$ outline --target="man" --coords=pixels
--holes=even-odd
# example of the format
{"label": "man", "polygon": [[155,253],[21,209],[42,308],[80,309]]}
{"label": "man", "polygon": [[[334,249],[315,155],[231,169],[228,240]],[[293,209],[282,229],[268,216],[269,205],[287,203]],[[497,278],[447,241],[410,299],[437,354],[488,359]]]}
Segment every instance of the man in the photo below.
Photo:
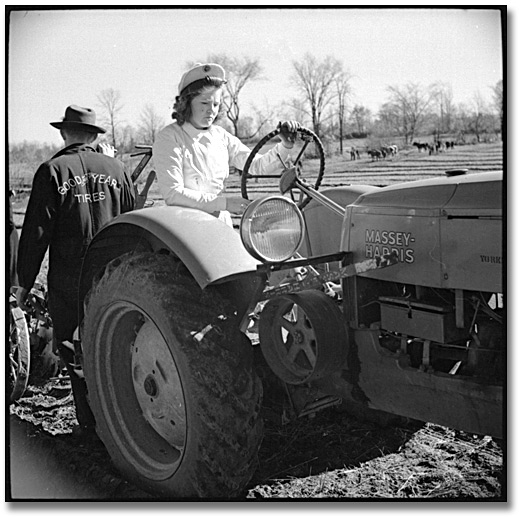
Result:
{"label": "man", "polygon": [[[63,121],[50,123],[60,132],[66,146],[48,161],[40,165],[35,175],[19,242],[18,261],[18,274],[19,288],[17,292],[18,307],[26,308],[25,301],[39,272],[42,261],[49,247],[48,292],[49,311],[53,322],[53,338],[70,377],[80,430],[93,430],[95,424],[93,415],[88,404],[85,379],[78,376],[74,369],[73,333],[79,324],[78,288],[82,259],[89,243],[100,228],[116,216],[134,208],[135,194],[132,183],[120,161],[95,151],[94,145],[99,133],[105,133],[104,129],[96,125],[96,116],[92,109],[72,105],[67,108]],[[104,153],[112,154],[106,147]]]}

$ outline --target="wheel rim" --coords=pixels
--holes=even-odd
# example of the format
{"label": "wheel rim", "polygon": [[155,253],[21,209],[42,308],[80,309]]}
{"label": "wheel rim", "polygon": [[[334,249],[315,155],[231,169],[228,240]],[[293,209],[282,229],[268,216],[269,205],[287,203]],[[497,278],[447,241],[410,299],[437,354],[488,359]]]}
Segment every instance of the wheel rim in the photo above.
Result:
{"label": "wheel rim", "polygon": [[[140,475],[156,481],[168,478],[176,472],[184,453],[187,431],[187,414],[182,380],[171,351],[160,329],[146,313],[133,303],[120,301],[111,304],[103,314],[96,335],[95,363],[100,366],[95,368],[96,386],[103,387],[99,396],[102,415],[98,415],[107,425],[108,439],[115,443],[119,452]],[[101,429],[102,438],[105,432]]]}
{"label": "wheel rim", "polygon": [[148,320],[139,331],[132,349],[132,374],[135,393],[146,420],[167,442],[177,449],[182,450],[185,444],[186,428],[186,417],[182,386],[176,366],[166,342],[156,326]]}
{"label": "wheel rim", "polygon": [[28,327],[23,311],[17,307],[11,307],[10,349],[9,357],[10,363],[10,389],[11,387],[10,401],[13,402],[22,397],[27,387],[30,369],[30,343]]}
{"label": "wheel rim", "polygon": [[261,314],[259,326],[259,334],[261,349],[266,360],[278,377],[289,384],[300,384],[324,377],[338,370],[343,365],[343,358],[348,345],[348,336],[342,314],[336,303],[323,292],[316,290],[308,290],[297,294],[283,295],[272,299],[265,306]]}
{"label": "wheel rim", "polygon": [[260,330],[263,330],[263,337],[260,341],[262,350],[265,357],[278,376],[287,382],[293,384],[304,382],[314,371],[317,361],[317,343],[315,331],[311,322],[303,308],[287,299],[273,305],[268,315],[262,315]]}
{"label": "wheel rim", "polygon": [[288,304],[280,307],[274,318],[274,326],[277,328],[276,333],[276,345],[279,357],[284,365],[293,373],[300,376],[309,374],[315,366],[317,359],[317,352],[315,332],[310,321],[305,312],[302,308],[294,304]]}

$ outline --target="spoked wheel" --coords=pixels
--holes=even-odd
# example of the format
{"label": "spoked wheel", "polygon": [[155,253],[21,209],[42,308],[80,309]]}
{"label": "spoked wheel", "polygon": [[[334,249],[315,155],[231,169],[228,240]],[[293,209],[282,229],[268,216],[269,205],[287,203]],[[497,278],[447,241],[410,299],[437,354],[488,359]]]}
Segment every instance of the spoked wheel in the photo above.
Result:
{"label": "spoked wheel", "polygon": [[310,290],[294,294],[280,296],[267,302],[261,314],[259,329],[261,349],[267,362],[275,373],[285,382],[296,385],[320,378],[337,369],[343,360],[343,350],[348,342],[347,333],[340,311],[335,302],[321,291]]}
{"label": "spoked wheel", "polygon": [[18,307],[11,307],[10,314],[10,351],[9,355],[10,365],[10,402],[14,402],[23,396],[28,384],[30,368],[30,341],[28,328],[26,318],[24,312]]}
{"label": "spoked wheel", "polygon": [[[317,190],[320,185],[324,175],[325,165],[325,155],[322,143],[317,135],[310,130],[304,128],[300,128],[297,133],[303,143],[292,165],[298,167],[299,173],[299,178],[305,181]],[[253,175],[249,173],[250,167],[255,156],[265,144],[280,133],[280,127],[273,131],[261,139],[251,152],[244,166],[241,179],[241,193],[243,198],[249,199],[249,191],[257,190],[261,190],[259,180],[266,181],[267,187],[270,182],[277,183],[281,177],[281,173],[277,174],[265,174]],[[305,195],[298,189],[292,189],[290,192],[292,199],[301,209],[305,207],[311,199],[310,197]],[[313,142],[319,159],[318,166],[310,160],[304,162],[305,151],[308,145]]]}
{"label": "spoked wheel", "polygon": [[85,376],[87,381],[90,404],[96,420],[96,429],[117,467],[138,486],[153,493],[175,498],[236,498],[253,475],[263,427],[259,415],[261,385],[252,368],[252,345],[228,320],[230,307],[221,296],[209,287],[203,292],[187,271],[169,255],[142,253],[117,259],[108,265],[103,276],[87,296],[82,336]]}

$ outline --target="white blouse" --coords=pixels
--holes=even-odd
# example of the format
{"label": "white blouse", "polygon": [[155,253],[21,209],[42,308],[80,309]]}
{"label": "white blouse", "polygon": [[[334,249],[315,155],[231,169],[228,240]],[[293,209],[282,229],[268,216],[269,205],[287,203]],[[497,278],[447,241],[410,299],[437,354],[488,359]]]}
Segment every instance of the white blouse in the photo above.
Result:
{"label": "white blouse", "polygon": [[[197,208],[210,213],[226,210],[226,197],[217,197],[224,190],[224,183],[229,174],[229,167],[233,166],[242,170],[251,150],[238,139],[220,126],[212,125],[209,129],[199,130],[187,122],[182,127],[173,122],[158,133],[153,146],[153,159],[160,191],[167,205],[174,205]],[[286,162],[291,151],[279,143],[263,155],[257,154],[249,169],[249,174],[271,174],[283,168],[277,154]]]}

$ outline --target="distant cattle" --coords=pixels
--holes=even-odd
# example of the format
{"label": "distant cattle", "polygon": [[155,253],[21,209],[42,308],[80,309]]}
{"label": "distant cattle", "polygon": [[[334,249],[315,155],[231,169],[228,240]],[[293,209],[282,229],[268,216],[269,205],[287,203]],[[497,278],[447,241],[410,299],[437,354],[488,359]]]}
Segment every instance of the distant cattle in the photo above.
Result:
{"label": "distant cattle", "polygon": [[368,151],[368,156],[371,157],[372,161],[379,160],[383,159],[383,155],[381,151],[376,149],[372,149]]}
{"label": "distant cattle", "polygon": [[422,151],[428,151],[429,149],[429,144],[425,142],[420,143],[415,141],[412,145],[413,145],[417,148],[419,152]]}
{"label": "distant cattle", "polygon": [[394,144],[392,145],[388,145],[381,148],[381,150],[385,155],[386,156],[390,156],[392,157],[397,155],[398,153],[398,146]]}

